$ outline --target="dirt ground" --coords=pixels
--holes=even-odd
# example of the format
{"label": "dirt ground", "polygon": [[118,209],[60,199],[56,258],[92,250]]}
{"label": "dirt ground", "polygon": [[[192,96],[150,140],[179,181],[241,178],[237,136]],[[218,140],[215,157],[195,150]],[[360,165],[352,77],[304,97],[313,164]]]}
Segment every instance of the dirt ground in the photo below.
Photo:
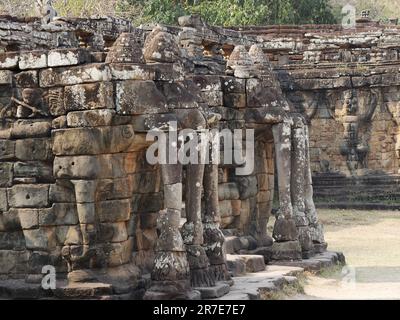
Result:
{"label": "dirt ground", "polygon": [[329,245],[329,249],[333,251],[341,251],[346,255],[347,266],[342,269],[325,270],[320,276],[308,276],[304,284],[305,295],[297,295],[291,298],[298,299],[400,299],[400,211],[370,211],[348,210],[325,210],[319,209],[319,216],[324,225],[326,241]]}

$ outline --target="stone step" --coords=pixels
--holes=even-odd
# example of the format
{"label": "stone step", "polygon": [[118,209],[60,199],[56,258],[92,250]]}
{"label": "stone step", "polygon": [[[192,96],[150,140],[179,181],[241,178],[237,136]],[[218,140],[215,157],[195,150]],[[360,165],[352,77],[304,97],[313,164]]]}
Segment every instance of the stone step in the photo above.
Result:
{"label": "stone step", "polygon": [[229,271],[231,271],[234,276],[242,275],[246,273],[252,273],[261,271],[265,270],[266,266],[265,264],[264,257],[260,255],[237,255],[227,254],[227,263]]}
{"label": "stone step", "polygon": [[317,272],[322,269],[331,267],[335,265],[345,265],[345,259],[343,253],[337,252],[326,251],[326,252],[318,254],[309,259],[305,259],[301,260],[293,261],[284,260],[280,261],[272,261],[271,266],[281,266],[300,267],[305,269],[303,270]]}
{"label": "stone step", "polygon": [[226,295],[215,300],[258,300],[268,298],[273,293],[283,289],[284,285],[292,284],[298,281],[297,276],[304,272],[304,269],[296,267],[280,266],[267,266],[264,271],[248,274],[234,278],[234,284],[231,288],[230,292]]}
{"label": "stone step", "polygon": [[218,298],[223,296],[229,293],[230,289],[230,285],[228,283],[224,282],[217,282],[215,286],[211,287],[198,287],[194,288],[194,290],[199,291],[201,295],[201,299],[209,299]]}
{"label": "stone step", "polygon": [[242,249],[242,245],[240,240],[239,237],[233,236],[227,236],[229,237],[225,237],[224,248],[225,246],[225,252],[228,254],[234,254],[238,252],[238,251]]}
{"label": "stone step", "polygon": [[272,247],[260,247],[253,250],[242,250],[239,252],[240,254],[255,255],[260,255],[264,257],[265,264],[267,264],[271,261],[272,255]]}
{"label": "stone step", "polygon": [[227,236],[224,243],[225,251],[228,254],[233,254],[240,253],[244,251],[255,250],[257,247],[257,242],[253,237],[249,236],[240,237],[234,236]]}

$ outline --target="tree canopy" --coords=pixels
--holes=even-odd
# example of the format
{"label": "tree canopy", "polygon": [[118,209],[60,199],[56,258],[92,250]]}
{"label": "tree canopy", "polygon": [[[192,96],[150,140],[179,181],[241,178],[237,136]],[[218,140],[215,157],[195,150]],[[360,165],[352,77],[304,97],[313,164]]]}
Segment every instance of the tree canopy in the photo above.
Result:
{"label": "tree canopy", "polygon": [[213,25],[228,26],[241,26],[271,24],[298,24],[307,23],[328,24],[336,22],[328,0],[220,0],[123,0],[118,2],[117,11],[137,23],[159,22],[161,23],[172,24],[176,23],[179,16],[187,14],[199,14],[209,23]]}

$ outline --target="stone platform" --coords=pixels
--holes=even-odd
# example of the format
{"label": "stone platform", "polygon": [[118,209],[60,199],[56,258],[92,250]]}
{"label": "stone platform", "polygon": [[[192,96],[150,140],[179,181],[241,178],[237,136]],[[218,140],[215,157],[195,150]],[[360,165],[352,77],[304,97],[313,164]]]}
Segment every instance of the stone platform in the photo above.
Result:
{"label": "stone platform", "polygon": [[[295,261],[278,261],[266,266],[265,270],[234,277],[234,284],[231,288],[230,292],[226,295],[216,300],[262,300],[267,299],[273,294],[283,290],[286,285],[294,284],[298,283],[298,277],[306,271],[318,272],[325,268],[331,267],[337,265],[345,265],[345,260],[344,255],[339,252],[328,252],[317,255],[310,259]],[[228,260],[240,260],[237,256],[235,259],[231,258]]]}
{"label": "stone platform", "polygon": [[[280,291],[287,285],[298,283],[298,277],[305,271],[317,272],[323,269],[336,265],[345,264],[345,259],[342,253],[329,251],[305,260],[293,261],[277,261],[265,266],[262,256],[254,255],[228,255],[228,265],[233,275],[233,286],[221,281],[213,288],[195,288],[200,294],[197,298],[208,300],[216,298],[220,300],[258,300]],[[144,277],[135,287],[125,284],[83,283],[67,284],[66,280],[57,281],[57,290],[43,290],[40,284],[27,283],[22,279],[0,280],[0,299],[69,299],[108,300],[131,300],[142,299],[150,281]]]}
{"label": "stone platform", "polygon": [[14,300],[18,299],[29,300],[54,299],[67,300],[134,300],[141,299],[145,292],[146,284],[144,280],[139,283],[134,287],[124,284],[115,285],[100,283],[81,283],[67,284],[66,280],[57,281],[57,288],[54,290],[44,290],[40,284],[27,283],[22,279],[13,279],[11,280],[4,280],[0,281],[0,299]]}

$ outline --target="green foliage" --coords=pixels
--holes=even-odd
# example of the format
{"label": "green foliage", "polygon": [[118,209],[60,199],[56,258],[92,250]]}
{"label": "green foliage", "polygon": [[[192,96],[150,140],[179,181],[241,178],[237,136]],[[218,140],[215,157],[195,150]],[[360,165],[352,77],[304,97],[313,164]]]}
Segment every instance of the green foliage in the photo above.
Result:
{"label": "green foliage", "polygon": [[75,17],[88,16],[92,15],[96,8],[97,2],[96,0],[70,0],[66,1],[57,1],[53,4],[56,10],[60,16],[71,16]]}
{"label": "green foliage", "polygon": [[315,23],[335,23],[335,19],[327,0],[220,0],[122,0],[118,2],[117,11],[122,15],[129,18],[137,24],[143,23],[154,22],[169,24],[175,24],[178,17],[187,14],[200,14],[210,25],[231,26],[240,26],[274,24],[292,24]]}
{"label": "green foliage", "polygon": [[185,5],[185,1],[173,0],[122,0],[117,5],[117,13],[130,19],[137,24],[155,22],[167,24],[173,24],[177,22],[178,17],[186,14]]}
{"label": "green foliage", "polygon": [[220,1],[202,1],[198,4],[190,7],[185,8],[190,12],[199,14],[206,19],[207,22],[212,25],[229,26],[236,26],[257,25],[263,23],[270,12],[264,1],[256,0],[222,0]]}
{"label": "green foliage", "polygon": [[[89,17],[93,15],[114,15],[129,19],[136,25],[148,23],[176,24],[179,16],[191,14],[200,14],[210,25],[218,25],[227,27],[232,26],[266,25],[277,24],[293,24],[336,23],[335,19],[330,6],[330,1],[334,4],[337,13],[339,1],[352,1],[350,0],[54,0],[54,6],[60,16],[75,17]],[[34,4],[35,0],[27,0],[23,2],[15,0],[0,0],[0,12],[21,15],[37,15]],[[364,3],[373,0],[358,0]]]}
{"label": "green foliage", "polygon": [[294,24],[331,24],[336,23],[336,20],[329,5],[326,0],[298,0],[296,1],[292,1],[294,12]]}

